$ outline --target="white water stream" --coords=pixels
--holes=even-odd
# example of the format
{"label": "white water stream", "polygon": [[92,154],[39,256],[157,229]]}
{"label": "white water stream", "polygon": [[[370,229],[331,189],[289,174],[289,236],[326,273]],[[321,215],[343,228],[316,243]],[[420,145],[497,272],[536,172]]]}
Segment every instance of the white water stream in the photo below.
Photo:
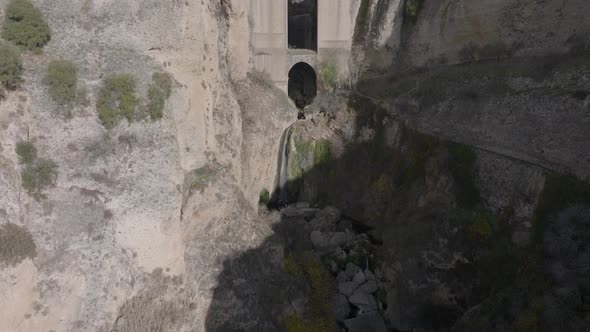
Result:
{"label": "white water stream", "polygon": [[286,188],[287,180],[287,150],[290,136],[291,132],[291,127],[288,127],[285,132],[282,143],[280,152],[279,175],[279,200],[282,202],[286,202],[288,199],[288,193]]}

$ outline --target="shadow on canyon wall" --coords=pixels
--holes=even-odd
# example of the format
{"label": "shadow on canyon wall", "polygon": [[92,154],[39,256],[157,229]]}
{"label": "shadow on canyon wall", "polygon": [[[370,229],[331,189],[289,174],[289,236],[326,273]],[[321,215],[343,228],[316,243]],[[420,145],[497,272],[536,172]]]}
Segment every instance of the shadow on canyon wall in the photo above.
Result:
{"label": "shadow on canyon wall", "polygon": [[[508,59],[503,55],[461,66],[438,65],[427,71],[419,69],[395,78],[374,76],[378,70],[367,65],[367,76],[349,91],[348,98],[333,96],[318,97],[316,105],[333,137],[327,146],[295,135],[289,160],[298,162],[287,185],[291,202],[308,202],[313,206],[335,206],[343,215],[325,230],[333,232],[346,228],[369,237],[370,250],[339,262],[327,253],[320,253],[310,239],[312,215],[306,215],[306,205],[293,215],[281,213],[279,222],[273,225],[274,234],[259,247],[225,259],[206,321],[207,331],[334,331],[337,325],[332,303],[338,284],[337,277],[351,261],[380,273],[377,310],[391,331],[474,331],[527,331],[558,330],[585,331],[590,328],[590,250],[584,243],[590,242],[590,184],[554,171],[575,172],[572,165],[528,158],[520,158],[449,141],[447,135],[425,135],[413,128],[425,126],[420,114],[434,114],[438,103],[448,99],[461,108],[454,117],[472,117],[468,112],[499,96],[525,96],[534,99],[549,92],[544,88],[525,90],[516,88],[505,78],[516,74],[541,81],[561,70],[566,63],[573,71],[590,69],[584,54],[590,49],[583,45],[570,54],[531,59]],[[552,103],[565,103],[578,110],[590,94],[590,88],[571,82],[549,94]],[[344,319],[356,316],[360,308],[347,304],[351,310]],[[476,138],[458,135],[460,142],[478,142]],[[358,43],[366,29],[359,29],[354,39]],[[305,120],[300,126],[316,126],[313,120]],[[344,122],[338,112],[348,114]],[[496,205],[493,199],[506,201]]]}
{"label": "shadow on canyon wall", "polygon": [[[332,311],[338,276],[350,261],[380,274],[379,289],[375,295],[379,302],[378,312],[393,331],[408,331],[419,328],[429,331],[470,331],[476,328],[486,331],[523,331],[540,326],[570,326],[573,330],[588,327],[584,268],[588,251],[583,245],[586,235],[569,239],[569,231],[555,231],[554,218],[561,213],[561,220],[580,220],[575,228],[579,234],[588,234],[590,221],[583,205],[576,211],[565,211],[570,205],[590,203],[590,186],[571,176],[556,174],[531,164],[493,155],[490,161],[478,161],[478,152],[466,146],[419,133],[391,117],[389,112],[363,97],[351,97],[346,102],[347,108],[355,109],[352,136],[337,157],[322,144],[301,140],[294,132],[290,159],[302,164],[287,184],[290,202],[309,202],[313,206],[336,206],[344,216],[327,229],[327,233],[348,229],[369,236],[371,249],[355,257],[346,249],[348,257],[339,262],[332,253],[319,253],[310,240],[314,217],[305,215],[305,206],[297,217],[282,213],[271,237],[260,247],[227,259],[219,276],[207,322],[209,331],[236,331],[247,330],[332,331],[337,324]],[[511,201],[500,209],[491,209],[480,192],[475,165],[479,162],[493,168],[509,163],[520,172],[495,173],[506,182],[494,183],[493,190],[506,193]],[[567,258],[571,266],[561,266],[567,278],[556,275],[553,264],[560,264],[564,250],[577,251]],[[519,209],[535,209],[532,221],[520,215]],[[555,295],[561,285],[571,291],[567,296]],[[569,249],[555,249],[561,241],[571,242]],[[349,319],[354,317],[358,307],[349,304]],[[329,100],[317,106],[338,104]],[[311,120],[299,124],[313,126]],[[331,261],[339,266],[331,271]],[[303,165],[313,159],[311,168]],[[563,300],[571,304],[560,307]]]}

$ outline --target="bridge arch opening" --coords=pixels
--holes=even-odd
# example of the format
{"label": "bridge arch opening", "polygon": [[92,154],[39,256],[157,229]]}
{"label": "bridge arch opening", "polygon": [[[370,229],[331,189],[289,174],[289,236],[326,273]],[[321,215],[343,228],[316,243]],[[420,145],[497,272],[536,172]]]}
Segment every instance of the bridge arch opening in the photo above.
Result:
{"label": "bridge arch opening", "polygon": [[317,52],[317,14],[318,10],[317,5],[317,0],[288,0],[288,47],[292,49],[305,49],[312,50]]}
{"label": "bridge arch opening", "polygon": [[315,70],[308,64],[304,62],[299,62],[292,67],[289,72],[288,87],[288,95],[294,102],[299,109],[302,109],[306,106],[311,104],[317,95],[317,76]]}

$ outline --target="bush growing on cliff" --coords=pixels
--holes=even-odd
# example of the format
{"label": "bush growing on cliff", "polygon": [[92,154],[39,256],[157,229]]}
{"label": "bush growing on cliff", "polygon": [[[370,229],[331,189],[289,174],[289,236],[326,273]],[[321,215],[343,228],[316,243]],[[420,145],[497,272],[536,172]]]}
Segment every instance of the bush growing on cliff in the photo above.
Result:
{"label": "bush growing on cliff", "polygon": [[9,44],[0,42],[0,88],[8,90],[14,90],[19,87],[22,81],[21,76],[23,68],[22,67],[22,63],[20,55],[17,49]]}
{"label": "bush growing on cliff", "polygon": [[268,204],[270,200],[270,194],[268,190],[269,189],[263,188],[260,193],[259,196],[259,204]]}
{"label": "bush growing on cliff", "polygon": [[9,224],[0,225],[0,263],[11,265],[14,265],[19,263],[26,258],[32,258],[36,256],[36,247],[31,234],[27,229],[12,223],[7,223]]}
{"label": "bush growing on cliff", "polygon": [[77,70],[75,66],[71,61],[63,60],[55,60],[49,63],[45,80],[45,82],[48,86],[50,94],[54,101],[61,105],[72,103],[76,100],[77,94],[77,84],[78,80],[77,75]]}
{"label": "bush growing on cliff", "polygon": [[21,174],[22,185],[30,195],[37,199],[43,197],[43,190],[49,187],[55,186],[58,174],[57,169],[57,164],[51,160],[47,159],[41,159],[25,167]]}
{"label": "bush growing on cliff", "polygon": [[99,118],[104,126],[108,129],[115,127],[121,119],[125,118],[130,124],[133,120],[133,117],[139,101],[135,93],[136,82],[134,77],[128,74],[110,75],[104,79],[97,99],[96,106]]}
{"label": "bush growing on cliff", "polygon": [[486,241],[490,240],[494,232],[497,222],[495,218],[489,213],[485,212],[479,212],[475,217],[473,221],[469,227],[469,235],[473,240],[477,240]]}
{"label": "bush growing on cliff", "polygon": [[165,105],[166,101],[170,97],[172,92],[173,80],[171,75],[167,73],[154,73],[152,77],[153,83],[149,85],[148,92],[148,96],[147,111],[150,116],[152,120],[157,120],[162,118]]}
{"label": "bush growing on cliff", "polygon": [[57,168],[57,164],[51,160],[47,159],[37,159],[37,150],[34,145],[28,142],[20,142],[17,145],[15,150],[19,158],[19,162],[24,165],[24,169],[21,172],[21,180],[23,188],[34,198],[38,199],[43,197],[43,190],[47,188],[55,185],[58,175]]}
{"label": "bush growing on cliff", "polygon": [[35,147],[32,143],[28,142],[19,142],[16,146],[16,152],[18,157],[21,164],[30,164],[35,160],[37,155],[37,151]]}
{"label": "bush growing on cliff", "polygon": [[11,0],[6,9],[6,19],[3,26],[2,37],[20,47],[27,50],[38,52],[50,41],[50,30],[48,25],[43,18],[40,10],[34,6],[30,0]]}

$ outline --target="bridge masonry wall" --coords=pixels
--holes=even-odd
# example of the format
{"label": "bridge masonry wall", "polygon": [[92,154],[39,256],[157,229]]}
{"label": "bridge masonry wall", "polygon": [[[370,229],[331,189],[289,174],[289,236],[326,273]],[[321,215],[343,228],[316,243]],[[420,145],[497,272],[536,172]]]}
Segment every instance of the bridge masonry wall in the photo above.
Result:
{"label": "bridge masonry wall", "polygon": [[251,41],[253,52],[253,65],[255,70],[268,74],[273,82],[282,90],[287,91],[288,73],[291,67],[298,62],[309,63],[318,73],[324,65],[330,64],[335,66],[339,80],[347,80],[349,75],[348,68],[348,62],[350,58],[354,23],[358,9],[359,0],[318,0],[318,52],[288,48],[288,4],[288,0],[250,0],[249,18],[251,26]]}

